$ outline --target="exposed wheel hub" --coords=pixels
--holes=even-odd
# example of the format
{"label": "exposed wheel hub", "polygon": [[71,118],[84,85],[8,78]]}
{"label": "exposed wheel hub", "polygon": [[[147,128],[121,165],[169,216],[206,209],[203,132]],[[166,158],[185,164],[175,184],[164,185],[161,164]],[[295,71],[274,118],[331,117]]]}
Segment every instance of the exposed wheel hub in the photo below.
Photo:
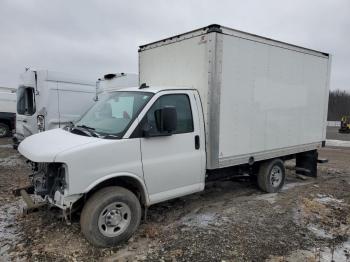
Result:
{"label": "exposed wheel hub", "polygon": [[282,181],[282,171],[280,167],[278,166],[274,166],[271,170],[271,174],[270,179],[271,185],[274,187],[278,187]]}
{"label": "exposed wheel hub", "polygon": [[130,223],[131,217],[131,211],[129,207],[126,203],[120,202],[113,202],[105,207],[99,215],[98,224],[99,231],[105,236],[110,237],[114,237],[118,236],[124,232],[128,227]]}
{"label": "exposed wheel hub", "polygon": [[121,222],[122,218],[121,214],[119,210],[113,210],[109,212],[108,212],[106,216],[106,224],[109,226],[116,226]]}

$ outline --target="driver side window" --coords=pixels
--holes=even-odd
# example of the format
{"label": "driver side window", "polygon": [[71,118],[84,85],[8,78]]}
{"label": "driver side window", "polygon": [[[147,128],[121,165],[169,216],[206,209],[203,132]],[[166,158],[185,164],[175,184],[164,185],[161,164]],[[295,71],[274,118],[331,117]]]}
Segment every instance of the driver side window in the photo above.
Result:
{"label": "driver side window", "polygon": [[173,94],[169,95],[164,95],[159,98],[152,106],[147,113],[143,119],[141,123],[141,130],[147,130],[151,134],[155,136],[159,134],[160,136],[160,132],[157,129],[156,121],[155,116],[155,111],[162,108],[167,107],[175,107],[177,114],[177,127],[173,134],[189,133],[194,131],[192,112],[190,102],[188,95],[184,94]]}

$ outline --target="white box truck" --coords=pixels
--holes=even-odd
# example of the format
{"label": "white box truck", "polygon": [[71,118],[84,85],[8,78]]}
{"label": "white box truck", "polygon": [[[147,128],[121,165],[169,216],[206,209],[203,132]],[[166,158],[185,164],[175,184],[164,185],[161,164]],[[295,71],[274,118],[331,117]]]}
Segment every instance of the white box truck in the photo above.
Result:
{"label": "white box truck", "polygon": [[17,109],[16,132],[13,138],[15,149],[24,138],[33,134],[44,131],[65,126],[79,119],[94,103],[100,93],[110,88],[118,88],[134,86],[138,84],[138,78],[137,74],[126,74],[122,73],[116,74],[108,74],[103,79],[99,79],[98,81],[70,74],[45,70],[28,70],[20,76],[21,82],[17,92]]}
{"label": "white box truck", "polygon": [[15,89],[9,88],[0,87],[0,138],[3,137],[9,136],[15,128],[16,110],[16,96]]}
{"label": "white box truck", "polygon": [[32,162],[34,172],[32,176],[33,184],[28,190],[44,197],[49,203],[62,209],[68,220],[70,212],[81,210],[81,228],[83,233],[92,244],[103,247],[114,245],[129,238],[136,230],[140,222],[142,212],[150,205],[203,190],[207,181],[238,174],[247,174],[257,178],[259,187],[266,192],[277,192],[283,185],[285,177],[284,160],[296,158],[296,168],[307,175],[317,176],[317,149],[322,146],[325,136],[330,68],[330,56],[324,53],[265,38],[216,25],[211,26],[142,46],[139,50],[139,68],[140,86],[111,92],[93,106],[76,124],[70,132],[58,129],[31,136],[23,141],[19,148],[20,153]]}

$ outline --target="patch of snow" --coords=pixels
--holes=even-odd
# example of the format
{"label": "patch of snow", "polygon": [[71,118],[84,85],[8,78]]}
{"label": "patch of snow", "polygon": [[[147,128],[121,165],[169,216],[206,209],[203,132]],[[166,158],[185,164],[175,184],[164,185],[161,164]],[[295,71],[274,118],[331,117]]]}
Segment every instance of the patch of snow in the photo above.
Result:
{"label": "patch of snow", "polygon": [[333,251],[329,248],[324,248],[324,249],[320,251],[320,261],[322,262],[335,261],[340,262],[344,261],[345,262],[349,261],[350,257],[350,240],[349,240],[345,242],[335,247],[335,248]]}
{"label": "patch of snow", "polygon": [[344,200],[337,199],[330,195],[328,195],[318,194],[316,199],[315,200],[320,203],[325,204],[333,204],[340,205],[344,204]]}
{"label": "patch of snow", "polygon": [[288,183],[283,186],[281,191],[283,192],[284,191],[294,188],[294,187],[306,185],[312,183],[310,182],[303,182],[305,183],[299,182],[296,182],[292,183]]}
{"label": "patch of snow", "polygon": [[327,139],[326,142],[326,146],[342,147],[350,147],[350,141],[336,140],[331,140]]}
{"label": "patch of snow", "polygon": [[3,258],[6,261],[8,257],[7,251],[18,242],[21,233],[17,227],[16,218],[22,211],[24,205],[23,201],[17,201],[11,204],[7,204],[0,206],[0,262]]}
{"label": "patch of snow", "polygon": [[23,166],[24,164],[23,162],[18,155],[10,155],[10,156],[3,158],[0,159],[0,166],[5,167],[10,167]]}
{"label": "patch of snow", "polygon": [[3,144],[5,145],[0,145],[0,148],[12,148],[12,145],[10,144]]}
{"label": "patch of snow", "polygon": [[192,227],[199,227],[203,228],[207,227],[212,224],[214,225],[218,225],[221,223],[219,222],[218,221],[219,216],[215,213],[204,213],[200,214],[190,214],[186,216],[181,219],[181,223],[187,226]]}
{"label": "patch of snow", "polygon": [[308,230],[309,230],[317,236],[317,237],[322,238],[331,239],[333,238],[332,234],[328,233],[323,229],[320,228],[313,224],[310,224],[307,226]]}
{"label": "patch of snow", "polygon": [[350,257],[350,241],[348,240],[340,245],[336,246],[334,250],[327,247],[314,248],[313,250],[296,250],[291,253],[287,256],[279,257],[274,255],[265,261],[271,262],[290,261],[288,262],[311,261],[328,262],[332,261],[341,262],[348,262]]}
{"label": "patch of snow", "polygon": [[274,204],[276,202],[277,196],[279,194],[275,193],[266,193],[268,194],[263,194],[256,197],[257,200],[264,200],[270,203],[270,204]]}

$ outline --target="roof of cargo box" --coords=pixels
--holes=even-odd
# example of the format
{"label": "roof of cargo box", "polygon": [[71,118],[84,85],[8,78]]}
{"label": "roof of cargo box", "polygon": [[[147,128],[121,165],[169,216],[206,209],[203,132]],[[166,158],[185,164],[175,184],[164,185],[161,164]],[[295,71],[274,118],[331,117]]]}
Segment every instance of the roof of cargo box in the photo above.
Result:
{"label": "roof of cargo box", "polygon": [[180,41],[190,38],[214,32],[234,36],[240,38],[262,43],[292,50],[309,54],[314,55],[325,57],[329,57],[329,53],[319,51],[312,49],[303,47],[296,45],[273,39],[242,31],[223,26],[216,24],[211,24],[211,25],[181,34],[170,37],[157,41],[147,44],[139,46],[139,52],[150,49]]}
{"label": "roof of cargo box", "polygon": [[157,93],[163,91],[167,91],[169,90],[174,91],[179,90],[177,91],[186,90],[195,90],[192,88],[187,87],[171,86],[147,86],[146,88],[134,87],[130,87],[118,89],[113,89],[106,91],[108,92],[125,91],[138,92],[142,92]]}

